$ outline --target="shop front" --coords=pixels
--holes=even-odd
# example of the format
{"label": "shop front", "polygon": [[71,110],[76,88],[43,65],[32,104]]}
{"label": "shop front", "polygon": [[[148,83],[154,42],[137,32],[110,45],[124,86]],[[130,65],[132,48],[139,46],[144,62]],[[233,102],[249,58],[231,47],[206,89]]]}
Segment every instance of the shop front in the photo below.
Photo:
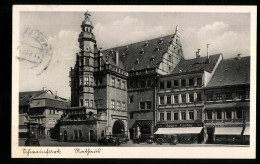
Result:
{"label": "shop front", "polygon": [[[214,130],[213,143],[216,144],[241,144],[243,142],[242,133],[243,127],[215,127]],[[209,138],[210,140],[210,137]]]}
{"label": "shop front", "polygon": [[158,128],[158,129],[154,134],[156,138],[164,138],[162,139],[166,142],[171,142],[177,138],[177,143],[188,144],[197,143],[201,143],[203,139],[202,136],[203,136],[202,131],[203,127],[175,127],[173,128]]}
{"label": "shop front", "polygon": [[246,125],[243,133],[243,144],[248,145],[250,145],[250,125]]}

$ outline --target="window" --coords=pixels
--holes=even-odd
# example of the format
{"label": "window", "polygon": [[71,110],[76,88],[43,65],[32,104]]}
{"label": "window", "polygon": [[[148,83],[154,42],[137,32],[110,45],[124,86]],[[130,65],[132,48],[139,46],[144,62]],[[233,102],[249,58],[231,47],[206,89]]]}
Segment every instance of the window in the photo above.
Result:
{"label": "window", "polygon": [[129,82],[129,87],[132,88],[134,87],[134,83],[131,79]]}
{"label": "window", "polygon": [[115,87],[115,79],[116,78],[112,77],[111,85],[114,87]]}
{"label": "window", "polygon": [[202,113],[199,109],[199,111],[197,111],[197,120],[201,120],[202,118]]}
{"label": "window", "polygon": [[222,100],[222,94],[221,93],[217,93],[216,96],[217,100]]}
{"label": "window", "polygon": [[231,119],[232,117],[232,112],[233,111],[229,110],[227,111],[226,112],[226,119]]}
{"label": "window", "polygon": [[117,88],[120,88],[121,86],[121,80],[119,79],[117,79]]}
{"label": "window", "polygon": [[164,82],[160,82],[160,89],[164,89]]}
{"label": "window", "polygon": [[186,103],[186,94],[184,94],[180,97],[182,97],[182,103]]}
{"label": "window", "polygon": [[140,102],[140,110],[145,110],[145,102]]}
{"label": "window", "polygon": [[202,85],[202,79],[203,78],[199,77],[197,79],[197,85],[200,86]]}
{"label": "window", "polygon": [[151,80],[147,80],[147,87],[151,87]]}
{"label": "window", "polygon": [[167,81],[167,88],[171,88],[171,81]]}
{"label": "window", "polygon": [[88,85],[89,83],[89,77],[85,77],[85,85]]}
{"label": "window", "polygon": [[211,120],[212,118],[212,111],[207,111],[207,119]]}
{"label": "window", "polygon": [[222,113],[223,112],[219,111],[217,113],[217,119],[222,119]]}
{"label": "window", "polygon": [[93,77],[90,77],[90,83],[93,87],[94,80]]}
{"label": "window", "polygon": [[130,113],[130,119],[133,119],[133,113]]}
{"label": "window", "polygon": [[245,97],[247,99],[251,98],[250,97],[250,91],[248,90],[246,90]]}
{"label": "window", "polygon": [[194,102],[194,95],[195,94],[191,93],[189,95],[189,102]]}
{"label": "window", "polygon": [[124,102],[122,102],[122,110],[125,111],[126,109],[126,103]]}
{"label": "window", "polygon": [[146,104],[146,109],[149,110],[151,109],[151,101],[147,101]]}
{"label": "window", "polygon": [[81,98],[80,102],[80,106],[85,106],[83,104],[83,100]]}
{"label": "window", "polygon": [[115,107],[115,101],[113,100],[111,100],[111,108],[114,109]]}
{"label": "window", "polygon": [[178,120],[178,113],[176,111],[174,114],[174,120]]}
{"label": "window", "polygon": [[194,78],[190,78],[189,81],[189,86],[193,86],[194,84]]}
{"label": "window", "polygon": [[85,58],[85,65],[89,65],[89,59],[87,58]]}
{"label": "window", "polygon": [[167,104],[171,104],[171,96],[167,96]]}
{"label": "window", "polygon": [[97,101],[99,102],[98,103],[99,107],[101,107],[102,109],[103,104],[102,103],[102,99]]}
{"label": "window", "polygon": [[133,101],[133,96],[130,96],[129,98],[129,102],[132,103]]}
{"label": "window", "polygon": [[141,88],[145,88],[145,81],[140,81],[140,84]]}
{"label": "window", "polygon": [[186,120],[186,112],[181,112],[182,120]]}
{"label": "window", "polygon": [[181,79],[181,86],[186,86],[186,79]]}
{"label": "window", "polygon": [[93,100],[90,100],[90,102],[89,106],[92,107],[93,107]]}
{"label": "window", "polygon": [[172,61],[172,57],[169,53],[168,60],[171,61]]}
{"label": "window", "polygon": [[178,95],[174,95],[174,103],[179,103],[179,99],[178,101],[179,97]]}
{"label": "window", "polygon": [[179,80],[174,80],[174,86],[177,87],[179,86]]}
{"label": "window", "polygon": [[172,68],[171,66],[168,66],[168,70],[169,72],[173,69]]}
{"label": "window", "polygon": [[241,91],[237,91],[236,94],[237,99],[242,99],[243,95],[243,92]]}
{"label": "window", "polygon": [[120,110],[121,104],[120,106],[120,101],[117,101],[117,110]]}
{"label": "window", "polygon": [[232,98],[232,93],[231,92],[227,92],[226,95],[226,100],[231,100]]}
{"label": "window", "polygon": [[89,100],[87,99],[85,99],[85,106],[89,106]]}
{"label": "window", "polygon": [[192,120],[194,119],[194,112],[193,111],[189,111],[189,119]]}
{"label": "window", "polygon": [[160,104],[164,104],[164,96],[161,96],[160,99]]}
{"label": "window", "polygon": [[125,86],[125,81],[122,81],[122,84],[121,89],[127,89],[125,88],[126,84]]}
{"label": "window", "polygon": [[101,135],[101,137],[104,137],[104,133],[105,135],[104,130],[102,130]]}
{"label": "window", "polygon": [[80,85],[83,85],[83,80],[80,76]]}
{"label": "window", "polygon": [[169,112],[167,112],[167,121],[171,121],[171,113]]}
{"label": "window", "polygon": [[242,109],[238,109],[236,112],[236,116],[238,117],[235,117],[239,119],[242,118]]}
{"label": "window", "polygon": [[208,94],[207,97],[207,101],[212,101],[213,99],[213,94]]}
{"label": "window", "polygon": [[198,102],[203,100],[202,99],[201,97],[202,97],[201,94],[202,93],[197,93],[197,100]]}
{"label": "window", "polygon": [[164,113],[160,113],[160,121],[164,121]]}

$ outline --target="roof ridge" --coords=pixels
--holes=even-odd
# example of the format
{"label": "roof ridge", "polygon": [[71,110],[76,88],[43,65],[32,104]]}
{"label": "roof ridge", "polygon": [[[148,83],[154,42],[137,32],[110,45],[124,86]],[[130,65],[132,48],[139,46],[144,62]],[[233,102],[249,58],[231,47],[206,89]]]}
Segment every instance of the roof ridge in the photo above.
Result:
{"label": "roof ridge", "polygon": [[[106,51],[116,48],[120,48],[126,46],[128,46],[134,44],[138,44],[142,42],[147,42],[145,41],[149,42],[149,41],[158,39],[167,37],[173,35],[175,35],[175,32],[174,34],[170,34],[159,37],[154,38],[152,39],[139,41],[129,44],[119,46],[115,47],[113,47],[102,50],[103,51],[101,52]],[[176,35],[176,36],[180,37],[177,35]]]}

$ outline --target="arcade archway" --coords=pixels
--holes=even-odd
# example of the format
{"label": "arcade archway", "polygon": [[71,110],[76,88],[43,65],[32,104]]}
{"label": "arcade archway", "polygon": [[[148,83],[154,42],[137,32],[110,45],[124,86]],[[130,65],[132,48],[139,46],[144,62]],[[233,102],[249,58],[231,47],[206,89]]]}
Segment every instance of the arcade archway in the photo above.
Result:
{"label": "arcade archway", "polygon": [[113,136],[115,134],[123,134],[125,130],[125,129],[123,121],[119,120],[115,121],[115,122],[113,126],[112,132]]}

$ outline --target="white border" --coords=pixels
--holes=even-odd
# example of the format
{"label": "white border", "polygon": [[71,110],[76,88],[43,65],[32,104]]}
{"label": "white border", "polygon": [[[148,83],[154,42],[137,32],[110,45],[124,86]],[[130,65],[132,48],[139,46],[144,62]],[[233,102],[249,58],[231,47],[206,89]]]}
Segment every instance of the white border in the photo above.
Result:
{"label": "white border", "polygon": [[[13,44],[12,48],[13,52],[12,59],[12,134],[12,158],[208,158],[235,158],[240,159],[244,158],[251,159],[256,157],[256,100],[256,35],[257,23],[256,25],[257,10],[256,6],[121,6],[113,6],[109,5],[103,6],[93,6],[95,5],[83,6],[78,5],[72,6],[46,5],[45,6],[35,5],[13,5]],[[18,146],[18,119],[19,81],[19,63],[15,56],[18,55],[19,35],[19,12],[24,11],[87,11],[100,11],[123,12],[129,11],[134,12],[205,12],[210,13],[214,12],[229,13],[251,13],[251,34],[250,41],[251,69],[250,76],[251,80],[250,97],[251,97],[250,104],[250,130],[251,128],[250,137],[250,147],[101,147],[101,154],[92,154],[88,155],[84,154],[74,154],[74,147],[28,147]],[[60,149],[63,154],[49,154],[48,156],[45,154],[31,154],[28,156],[22,153],[24,148],[29,148],[32,150],[45,150],[48,148],[53,150]],[[99,147],[88,147],[94,149]]]}

